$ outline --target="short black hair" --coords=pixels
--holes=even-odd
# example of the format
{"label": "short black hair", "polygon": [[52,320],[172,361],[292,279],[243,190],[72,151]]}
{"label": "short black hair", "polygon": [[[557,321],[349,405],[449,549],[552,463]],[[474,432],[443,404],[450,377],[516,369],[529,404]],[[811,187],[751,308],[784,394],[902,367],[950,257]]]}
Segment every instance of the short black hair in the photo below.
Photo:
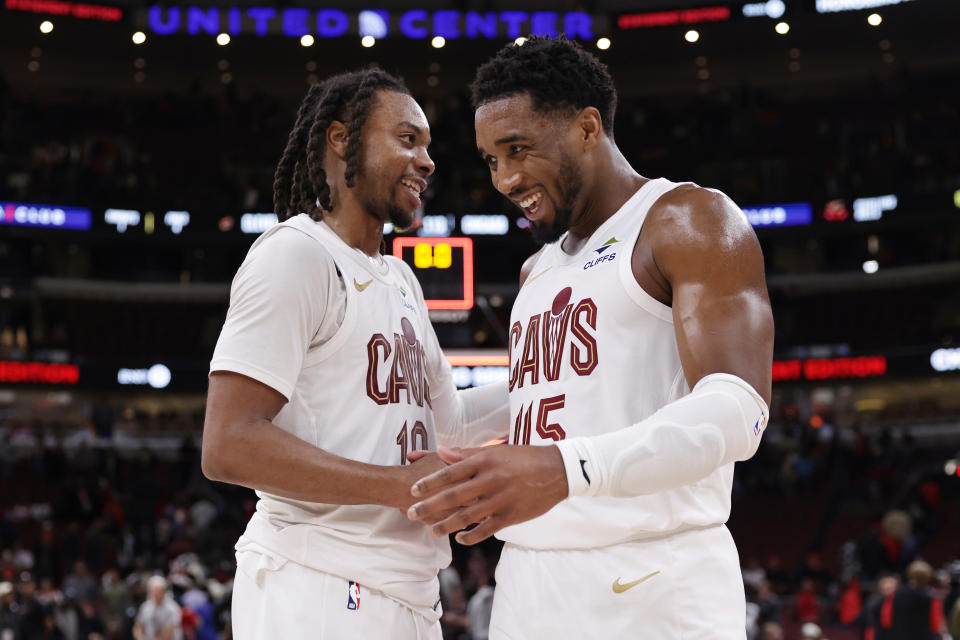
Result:
{"label": "short black hair", "polygon": [[283,221],[302,212],[307,213],[315,219],[321,219],[323,210],[331,210],[330,191],[324,166],[327,130],[333,121],[343,122],[349,129],[345,177],[347,186],[353,188],[360,161],[360,141],[364,124],[375,92],[380,89],[411,95],[402,79],[374,66],[360,70],[339,74],[310,87],[298,111],[296,121],[289,135],[286,146],[276,169],[274,183],[274,207],[279,220]]}
{"label": "short black hair", "polygon": [[521,45],[511,43],[500,50],[495,56],[478,68],[475,78],[471,85],[473,109],[496,100],[526,93],[530,95],[534,108],[540,112],[577,111],[592,105],[600,112],[604,131],[612,138],[617,99],[616,89],[606,66],[576,43],[563,37],[554,38],[532,36]]}

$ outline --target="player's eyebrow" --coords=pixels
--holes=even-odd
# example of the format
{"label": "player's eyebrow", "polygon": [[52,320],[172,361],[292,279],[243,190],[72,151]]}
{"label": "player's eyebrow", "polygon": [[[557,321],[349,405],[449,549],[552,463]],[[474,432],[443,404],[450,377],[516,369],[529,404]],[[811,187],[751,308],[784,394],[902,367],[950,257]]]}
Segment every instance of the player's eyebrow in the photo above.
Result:
{"label": "player's eyebrow", "polygon": [[406,127],[412,129],[416,133],[418,137],[426,137],[427,146],[429,146],[431,139],[427,133],[425,129],[411,122],[407,121],[401,121],[398,125],[398,127]]}
{"label": "player's eyebrow", "polygon": [[[507,136],[498,139],[494,141],[494,146],[499,146],[517,141],[523,139],[524,136],[518,133],[514,133]],[[478,151],[483,158],[486,152],[481,148],[483,147],[478,146]]]}
{"label": "player's eyebrow", "polygon": [[511,134],[511,135],[495,140],[494,144],[497,146],[510,143],[522,139],[522,136],[519,134]]}

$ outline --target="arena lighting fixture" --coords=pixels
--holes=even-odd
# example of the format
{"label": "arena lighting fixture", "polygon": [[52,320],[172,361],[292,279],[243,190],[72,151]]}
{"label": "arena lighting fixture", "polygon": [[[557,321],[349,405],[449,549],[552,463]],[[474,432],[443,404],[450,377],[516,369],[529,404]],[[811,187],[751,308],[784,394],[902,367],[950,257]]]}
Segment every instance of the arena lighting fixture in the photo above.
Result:
{"label": "arena lighting fixture", "polygon": [[221,46],[225,46],[230,43],[231,39],[228,33],[220,33],[216,38],[217,44]]}
{"label": "arena lighting fixture", "polygon": [[513,43],[517,46],[522,46],[527,40],[527,38],[520,36],[522,37],[517,37]]}
{"label": "arena lighting fixture", "polygon": [[876,13],[873,13],[868,16],[867,21],[870,26],[879,26],[882,22],[882,16]]}
{"label": "arena lighting fixture", "polygon": [[610,38],[602,37],[597,40],[596,45],[598,49],[602,50],[606,50],[610,48],[611,44]]}
{"label": "arena lighting fixture", "polygon": [[446,40],[443,36],[434,36],[431,41],[431,45],[435,48],[439,49],[445,46]]}
{"label": "arena lighting fixture", "polygon": [[776,24],[775,29],[778,34],[783,35],[787,34],[790,29],[790,25],[786,22],[780,22]]}
{"label": "arena lighting fixture", "polygon": [[48,20],[44,20],[40,25],[40,29],[41,33],[45,34],[49,34],[53,30],[54,26],[52,22]]}
{"label": "arena lighting fixture", "polygon": [[685,40],[690,43],[694,43],[698,41],[700,37],[699,31],[695,30],[688,30],[685,34]]}
{"label": "arena lighting fixture", "polygon": [[375,36],[367,35],[361,39],[361,45],[366,48],[370,48],[374,46],[376,42]]}
{"label": "arena lighting fixture", "polygon": [[869,274],[873,274],[877,272],[879,268],[878,260],[868,260],[863,263],[862,268],[865,273]]}
{"label": "arena lighting fixture", "polygon": [[314,37],[309,34],[305,34],[300,38],[300,42],[301,46],[306,47],[313,46],[314,42]]}
{"label": "arena lighting fixture", "polygon": [[144,43],[146,39],[145,34],[141,31],[136,31],[132,36],[132,40],[134,44],[139,45]]}

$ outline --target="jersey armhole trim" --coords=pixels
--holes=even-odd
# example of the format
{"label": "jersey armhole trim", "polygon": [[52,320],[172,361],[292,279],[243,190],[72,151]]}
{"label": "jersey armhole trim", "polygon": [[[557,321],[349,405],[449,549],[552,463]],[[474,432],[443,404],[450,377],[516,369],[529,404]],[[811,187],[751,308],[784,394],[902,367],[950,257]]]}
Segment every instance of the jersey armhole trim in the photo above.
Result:
{"label": "jersey armhole trim", "polygon": [[334,334],[324,343],[308,350],[305,355],[302,367],[306,368],[314,366],[328,359],[340,349],[351,335],[356,326],[357,305],[355,299],[356,293],[347,285],[346,272],[331,253],[331,259],[334,263],[337,275],[344,283],[345,299],[345,308],[343,320]]}
{"label": "jersey armhole trim", "polygon": [[620,262],[618,272],[620,282],[628,296],[640,307],[655,317],[668,323],[673,324],[672,308],[655,299],[640,284],[632,272],[632,257],[650,207],[666,193],[681,185],[664,180],[663,185],[658,185],[655,191],[646,195],[652,201],[646,210],[636,229],[632,231],[629,240],[625,243],[628,248],[626,258]]}

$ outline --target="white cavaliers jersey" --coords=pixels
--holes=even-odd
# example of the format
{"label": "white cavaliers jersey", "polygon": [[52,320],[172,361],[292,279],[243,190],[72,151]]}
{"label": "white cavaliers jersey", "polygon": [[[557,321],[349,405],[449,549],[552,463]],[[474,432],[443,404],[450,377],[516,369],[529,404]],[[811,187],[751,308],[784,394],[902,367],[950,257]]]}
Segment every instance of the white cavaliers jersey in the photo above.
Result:
{"label": "white cavaliers jersey", "polygon": [[[509,340],[510,366],[511,444],[550,445],[563,438],[596,436],[630,426],[647,418],[663,406],[689,393],[678,352],[671,309],[644,292],[632,272],[631,257],[647,212],[662,195],[679,185],[664,179],[647,181],[614,215],[604,222],[574,256],[561,250],[562,240],[546,246],[531,270],[512,308]],[[729,517],[733,470],[731,462],[699,482],[668,491],[633,498],[579,497],[567,498],[541,517],[499,531],[499,539],[533,549],[592,548],[725,522]]]}
{"label": "white cavaliers jersey", "polygon": [[[400,465],[406,453],[414,449],[436,449],[437,437],[430,402],[431,382],[442,358],[420,288],[409,267],[399,259],[385,255],[381,266],[345,243],[325,225],[301,215],[268,230],[251,249],[251,256],[268,237],[285,226],[294,226],[317,241],[316,251],[328,253],[345,286],[346,302],[342,322],[326,341],[307,350],[289,400],[272,423],[314,446],[341,457],[378,465]],[[339,505],[304,502],[259,491],[257,509],[237,547],[239,551],[251,542],[291,561],[376,589],[433,619],[439,617],[437,572],[450,563],[449,540],[434,538],[425,525],[410,520],[398,509],[374,505]],[[219,343],[212,369],[218,367]]]}

